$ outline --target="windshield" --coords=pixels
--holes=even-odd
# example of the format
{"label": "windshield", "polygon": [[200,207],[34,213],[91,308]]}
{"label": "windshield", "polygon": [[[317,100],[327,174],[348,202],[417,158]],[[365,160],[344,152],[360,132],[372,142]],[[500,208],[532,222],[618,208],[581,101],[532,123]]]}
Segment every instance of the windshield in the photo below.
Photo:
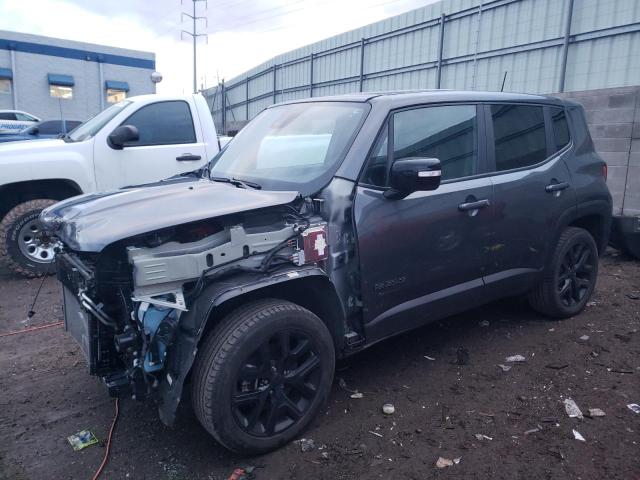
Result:
{"label": "windshield", "polygon": [[330,179],[345,155],[369,110],[369,104],[342,102],[312,102],[278,106],[263,111],[243,129],[213,161],[210,176],[255,182],[266,190],[293,190],[305,195],[314,193],[323,187]]}
{"label": "windshield", "polygon": [[91,138],[107,123],[125,108],[133,102],[125,100],[113,105],[99,113],[77,127],[68,134],[68,139],[72,141],[83,141]]}

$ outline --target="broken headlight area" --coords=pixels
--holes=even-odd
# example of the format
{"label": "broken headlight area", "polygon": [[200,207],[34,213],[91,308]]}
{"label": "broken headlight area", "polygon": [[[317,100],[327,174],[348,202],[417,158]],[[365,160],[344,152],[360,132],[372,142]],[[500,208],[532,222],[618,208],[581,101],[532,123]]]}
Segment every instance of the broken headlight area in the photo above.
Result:
{"label": "broken headlight area", "polygon": [[113,244],[100,253],[64,252],[57,255],[58,276],[64,286],[65,326],[80,344],[86,356],[90,373],[103,378],[113,396],[129,395],[140,400],[153,396],[162,382],[171,382],[172,374],[168,366],[180,329],[181,318],[209,284],[223,278],[232,284],[235,273],[265,275],[281,270],[324,261],[328,255],[328,238],[327,225],[320,217],[304,216],[292,209],[283,213],[228,219],[226,223],[214,221],[167,229]]}

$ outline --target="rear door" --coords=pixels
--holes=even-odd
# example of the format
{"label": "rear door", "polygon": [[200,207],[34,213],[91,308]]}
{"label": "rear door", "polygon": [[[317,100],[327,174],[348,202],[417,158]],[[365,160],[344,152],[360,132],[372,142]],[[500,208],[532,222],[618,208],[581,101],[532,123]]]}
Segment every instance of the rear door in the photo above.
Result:
{"label": "rear door", "polygon": [[[164,179],[179,173],[197,169],[207,161],[204,141],[201,129],[196,127],[194,121],[193,105],[183,100],[170,100],[147,104],[141,107],[124,120],[120,125],[133,125],[139,130],[139,140],[128,143],[122,150],[112,149],[105,139],[98,138],[95,144],[95,159],[98,183],[101,190],[146,183]],[[99,174],[102,168],[106,174]]]}
{"label": "rear door", "polygon": [[562,159],[571,148],[564,110],[542,105],[502,104],[485,105],[489,167],[495,172],[491,177],[494,187],[496,239],[492,249],[492,262],[485,279],[489,291],[494,291],[501,296],[508,292],[515,293],[528,289],[538,277],[556,240],[556,234],[561,218],[575,207],[575,196],[569,171]]}
{"label": "rear door", "polygon": [[[411,108],[393,113],[373,149],[359,183],[355,200],[355,213],[361,268],[361,286],[368,340],[372,341],[419,325],[478,303],[483,289],[482,277],[489,258],[487,246],[491,241],[492,209],[492,187],[489,177],[483,177],[484,136],[481,132],[482,117],[478,115],[478,105],[452,105]],[[428,157],[441,159],[442,167],[442,184],[436,191],[416,192],[401,200],[389,200],[382,195],[388,184],[388,173],[393,162],[406,157]]]}

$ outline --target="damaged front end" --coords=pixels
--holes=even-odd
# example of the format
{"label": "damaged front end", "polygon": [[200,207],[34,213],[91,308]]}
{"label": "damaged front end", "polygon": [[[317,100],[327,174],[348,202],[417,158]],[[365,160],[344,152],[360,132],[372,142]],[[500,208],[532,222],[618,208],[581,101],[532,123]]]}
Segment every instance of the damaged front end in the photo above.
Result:
{"label": "damaged front end", "polygon": [[[235,211],[174,226],[168,226],[113,241],[97,252],[83,250],[81,237],[91,237],[94,245],[99,235],[90,228],[104,228],[104,221],[99,225],[89,219],[92,210],[104,212],[94,199],[88,200],[93,206],[70,202],[66,206],[72,211],[85,210],[83,214],[72,216],[62,203],[43,211],[42,220],[51,233],[58,236],[65,246],[57,255],[57,276],[63,285],[65,328],[77,340],[85,354],[90,374],[102,377],[112,396],[128,395],[137,400],[152,398],[158,402],[162,422],[172,424],[182,392],[182,387],[197,351],[197,344],[212,309],[211,291],[213,287],[219,295],[235,287],[249,290],[253,287],[305,275],[323,273],[318,266],[328,255],[327,225],[322,219],[313,201],[293,195],[290,202],[282,203],[287,198],[280,196],[272,203],[250,211]],[[231,186],[216,186],[232,196],[241,190]],[[65,232],[76,232],[74,241],[65,238]],[[105,196],[105,202],[113,202],[113,198]],[[158,206],[159,216],[163,206]]]}

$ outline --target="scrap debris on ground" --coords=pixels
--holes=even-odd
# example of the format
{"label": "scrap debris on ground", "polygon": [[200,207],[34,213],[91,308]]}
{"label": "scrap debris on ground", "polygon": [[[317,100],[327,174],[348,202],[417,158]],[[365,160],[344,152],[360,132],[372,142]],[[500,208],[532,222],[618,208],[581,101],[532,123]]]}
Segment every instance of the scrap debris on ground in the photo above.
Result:
{"label": "scrap debris on ground", "polygon": [[[247,458],[233,455],[218,446],[196,421],[186,398],[174,428],[163,427],[153,406],[121,400],[120,418],[112,440],[110,457],[103,478],[130,478],[227,480],[232,479],[412,479],[447,478],[626,480],[640,478],[640,306],[640,262],[609,254],[602,261],[596,294],[583,315],[564,321],[550,321],[532,312],[519,298],[490,305],[381,343],[338,364],[334,388],[325,409],[298,441],[270,454]],[[107,438],[113,415],[112,401],[100,381],[87,375],[81,351],[59,326],[0,338],[0,431],[0,478],[23,479],[55,478],[60,479],[90,478],[104,457],[105,445],[101,443],[74,452],[66,440],[70,433],[89,429],[97,439]],[[20,279],[0,270],[0,334],[61,320],[60,291],[54,279],[46,280],[34,310],[38,313],[26,324],[22,323],[40,281]],[[393,406],[393,414],[385,413],[384,404]]]}

